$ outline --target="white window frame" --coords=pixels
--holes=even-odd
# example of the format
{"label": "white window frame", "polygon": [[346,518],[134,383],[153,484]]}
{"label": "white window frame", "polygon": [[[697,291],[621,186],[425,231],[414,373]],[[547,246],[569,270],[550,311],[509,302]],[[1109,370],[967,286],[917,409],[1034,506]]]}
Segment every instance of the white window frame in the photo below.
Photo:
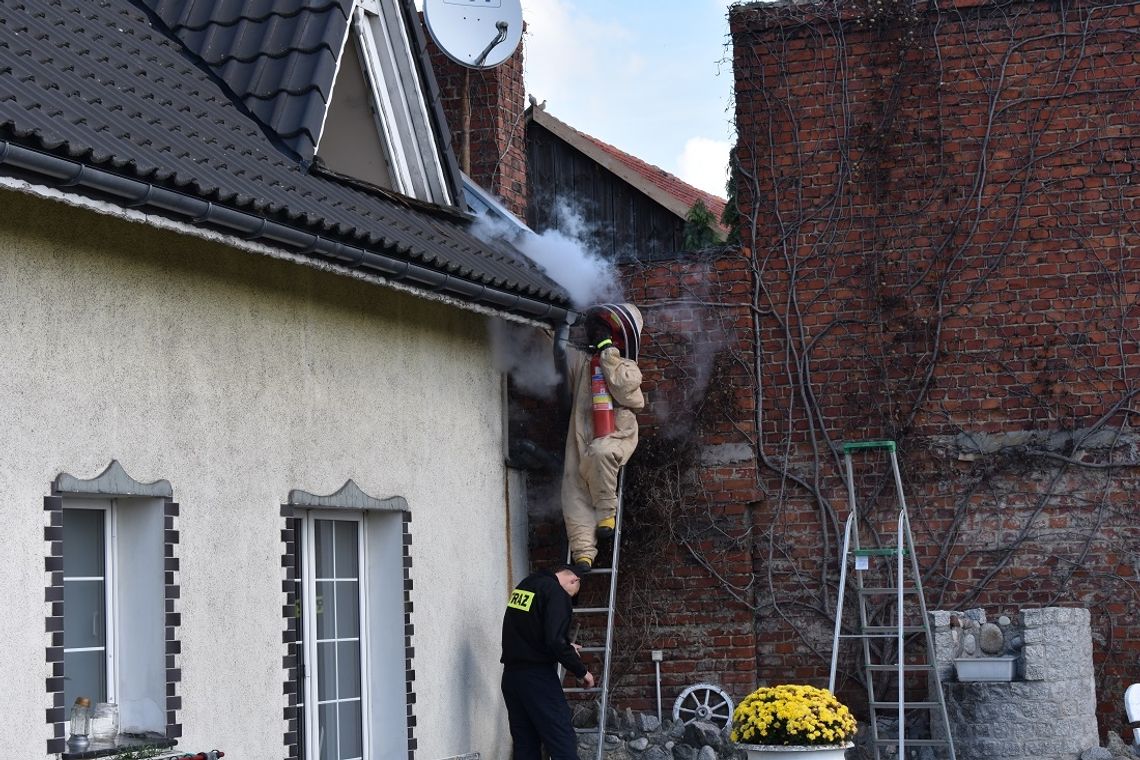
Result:
{"label": "white window frame", "polygon": [[371,682],[368,651],[367,583],[368,579],[364,516],[361,512],[320,510],[306,510],[298,514],[301,521],[299,541],[302,560],[301,605],[303,628],[301,647],[304,673],[298,707],[302,710],[304,725],[304,738],[303,757],[307,760],[320,759],[319,731],[318,668],[316,621],[315,525],[318,520],[355,522],[357,526],[357,562],[359,645],[360,658],[361,724],[362,760],[369,760],[372,743],[369,719]]}
{"label": "white window frame", "polygon": [[352,27],[363,59],[360,63],[372,93],[377,128],[385,143],[398,192],[423,200],[443,205],[456,205],[447,181],[442,158],[415,59],[416,54],[406,28],[401,8],[395,0],[359,0],[354,10]]}
{"label": "white window frame", "polygon": [[[147,732],[165,735],[167,699],[163,535],[165,517],[161,499],[152,497],[117,497],[80,494],[63,498],[62,510],[96,510],[105,512],[104,552],[105,574],[105,638],[107,649],[106,699],[119,705],[121,730],[125,732]],[[65,558],[69,548],[65,536],[62,551]],[[134,545],[141,539],[147,543],[146,550]],[[65,599],[64,620],[68,616]]]}
{"label": "white window frame", "polygon": [[[104,647],[104,660],[106,692],[105,701],[115,702],[118,689],[118,681],[115,632],[118,625],[116,610],[115,556],[117,543],[116,538],[117,529],[114,499],[68,499],[69,504],[63,507],[64,520],[68,511],[94,511],[103,513],[103,553],[104,567],[102,580],[104,587]],[[71,577],[64,575],[63,580],[65,587],[68,582],[96,581],[95,577]],[[100,648],[64,647],[64,655],[72,652],[95,651]],[[66,543],[62,551],[67,552]],[[68,677],[65,669],[64,678]]]}

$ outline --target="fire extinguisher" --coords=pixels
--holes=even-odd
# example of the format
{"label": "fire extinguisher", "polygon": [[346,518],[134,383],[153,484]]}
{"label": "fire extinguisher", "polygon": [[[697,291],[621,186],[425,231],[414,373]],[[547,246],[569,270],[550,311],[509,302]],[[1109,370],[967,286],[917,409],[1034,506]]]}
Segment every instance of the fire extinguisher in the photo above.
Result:
{"label": "fire extinguisher", "polygon": [[591,375],[592,410],[593,419],[594,437],[599,438],[609,435],[615,431],[615,416],[613,400],[605,380],[601,367],[600,356],[596,354],[591,357],[590,365]]}

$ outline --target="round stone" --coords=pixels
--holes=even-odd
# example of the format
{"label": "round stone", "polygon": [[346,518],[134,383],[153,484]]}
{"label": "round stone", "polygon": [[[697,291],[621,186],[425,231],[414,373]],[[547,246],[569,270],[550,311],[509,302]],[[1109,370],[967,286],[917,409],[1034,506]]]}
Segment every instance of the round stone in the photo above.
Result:
{"label": "round stone", "polygon": [[963,651],[966,655],[974,655],[977,650],[977,644],[976,637],[972,634],[968,634],[963,637],[962,647]]}
{"label": "round stone", "polygon": [[983,653],[990,655],[996,655],[1001,653],[1004,648],[1004,635],[1001,629],[998,625],[991,623],[986,623],[981,626],[978,636],[979,645]]}

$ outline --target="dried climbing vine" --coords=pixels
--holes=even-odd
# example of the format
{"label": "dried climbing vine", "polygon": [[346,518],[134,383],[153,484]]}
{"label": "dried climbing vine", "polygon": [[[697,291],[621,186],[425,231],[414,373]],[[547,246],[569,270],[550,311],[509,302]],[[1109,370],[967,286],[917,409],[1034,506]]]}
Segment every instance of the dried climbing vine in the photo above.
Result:
{"label": "dried climbing vine", "polygon": [[[882,437],[898,440],[930,607],[1005,612],[1028,606],[1080,605],[1093,612],[1102,713],[1113,711],[1102,728],[1118,728],[1113,704],[1127,683],[1139,677],[1116,635],[1136,626],[1140,548],[1131,507],[1140,488],[1138,270],[1130,253],[1140,242],[1131,174],[1140,161],[1134,142],[1137,58],[1117,55],[1140,45],[1123,3],[964,3],[948,7],[862,0],[853,6],[836,3],[753,6],[735,13],[763,18],[735,36],[740,144],[735,154],[740,248],[721,252],[715,262],[678,262],[676,290],[648,304],[649,357],[658,374],[659,424],[649,427],[631,470],[632,566],[668,560],[696,565],[725,601],[755,614],[760,680],[780,680],[779,663],[762,643],[782,635],[825,673],[837,580],[835,556],[847,507],[839,446],[845,440]],[[743,518],[727,517],[703,457],[714,441],[748,446],[755,494]],[[868,521],[893,508],[892,487],[880,470],[858,480]],[[652,643],[663,622],[632,605],[639,640]],[[735,266],[745,271],[746,292],[731,289]],[[1020,282],[1017,297],[1002,297],[997,285]],[[648,267],[628,273],[634,284],[652,274]],[[691,357],[705,349],[712,374]],[[740,551],[755,565],[741,573]]]}

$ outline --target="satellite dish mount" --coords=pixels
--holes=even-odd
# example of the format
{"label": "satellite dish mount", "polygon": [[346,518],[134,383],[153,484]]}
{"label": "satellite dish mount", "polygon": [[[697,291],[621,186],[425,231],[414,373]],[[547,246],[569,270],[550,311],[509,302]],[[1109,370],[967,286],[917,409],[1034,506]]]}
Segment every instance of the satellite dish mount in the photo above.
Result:
{"label": "satellite dish mount", "polygon": [[488,69],[496,67],[511,57],[521,41],[522,25],[521,0],[425,0],[423,10],[428,32],[437,45],[450,59],[463,66],[476,69]]}
{"label": "satellite dish mount", "polygon": [[446,56],[466,69],[462,94],[461,113],[462,146],[459,158],[462,170],[469,174],[471,170],[470,149],[471,132],[470,115],[470,69],[491,69],[503,63],[512,56],[520,43],[523,29],[521,0],[424,0],[423,10],[426,27],[431,38]]}

